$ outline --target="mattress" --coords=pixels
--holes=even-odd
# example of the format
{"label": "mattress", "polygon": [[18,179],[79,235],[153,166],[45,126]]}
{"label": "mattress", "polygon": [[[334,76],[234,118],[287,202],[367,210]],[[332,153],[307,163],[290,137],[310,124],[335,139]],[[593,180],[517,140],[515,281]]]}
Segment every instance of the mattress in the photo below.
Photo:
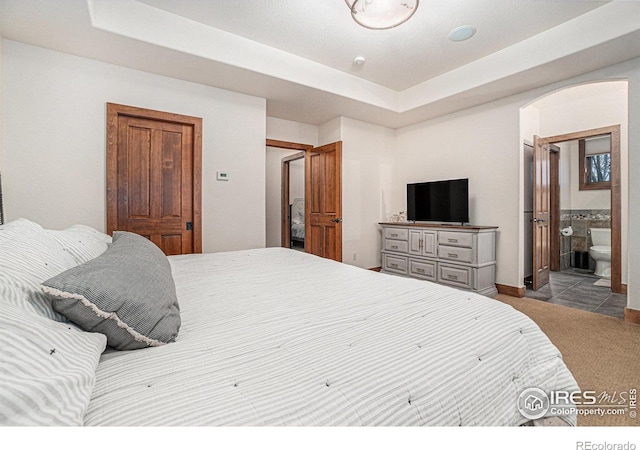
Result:
{"label": "mattress", "polygon": [[[165,346],[128,351],[105,351],[96,369],[96,382],[84,421],[87,426],[196,425],[223,426],[424,426],[516,426],[528,421],[518,412],[516,397],[526,388],[578,390],[576,382],[564,364],[561,355],[534,322],[511,307],[493,299],[424,281],[373,272],[288,249],[276,248],[170,257],[183,323],[176,341]],[[575,416],[560,417],[568,424],[575,424]]]}

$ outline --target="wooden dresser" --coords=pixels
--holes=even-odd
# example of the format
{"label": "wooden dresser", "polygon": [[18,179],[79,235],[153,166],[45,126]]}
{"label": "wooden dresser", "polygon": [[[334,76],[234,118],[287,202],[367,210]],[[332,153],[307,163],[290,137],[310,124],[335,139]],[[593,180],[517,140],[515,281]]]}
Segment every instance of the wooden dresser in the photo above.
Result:
{"label": "wooden dresser", "polygon": [[497,226],[471,226],[416,223],[380,223],[382,230],[382,272],[422,279],[476,292],[492,297],[498,293],[495,284],[496,264],[496,254],[495,247]]}

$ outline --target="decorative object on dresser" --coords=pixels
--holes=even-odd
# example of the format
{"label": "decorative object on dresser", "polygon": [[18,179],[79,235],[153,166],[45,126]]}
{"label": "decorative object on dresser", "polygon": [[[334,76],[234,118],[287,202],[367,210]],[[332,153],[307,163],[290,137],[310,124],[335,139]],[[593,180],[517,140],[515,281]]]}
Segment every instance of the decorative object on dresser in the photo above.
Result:
{"label": "decorative object on dresser", "polygon": [[496,262],[495,253],[495,237],[497,226],[471,226],[418,223],[380,223],[382,230],[382,272],[422,279],[476,292],[491,297],[497,294],[495,283]]}

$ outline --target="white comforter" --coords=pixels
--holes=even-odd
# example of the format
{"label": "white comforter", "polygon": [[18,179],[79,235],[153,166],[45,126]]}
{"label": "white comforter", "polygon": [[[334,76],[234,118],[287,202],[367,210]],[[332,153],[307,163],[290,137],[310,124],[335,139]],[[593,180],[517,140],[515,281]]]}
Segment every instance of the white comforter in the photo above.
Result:
{"label": "white comforter", "polygon": [[[427,282],[371,272],[291,250],[279,248],[171,257],[182,315],[182,325],[177,342],[162,347],[104,354],[97,370],[97,381],[84,424],[88,425],[518,425],[527,421],[517,410],[516,397],[527,387],[576,390],[577,386],[556,348],[530,319],[499,301]],[[575,425],[575,416],[564,419]]]}

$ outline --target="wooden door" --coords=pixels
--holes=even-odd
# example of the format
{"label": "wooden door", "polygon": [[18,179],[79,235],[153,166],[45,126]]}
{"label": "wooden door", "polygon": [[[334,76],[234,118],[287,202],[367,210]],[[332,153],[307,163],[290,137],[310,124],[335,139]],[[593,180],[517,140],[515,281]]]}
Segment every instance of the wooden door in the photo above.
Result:
{"label": "wooden door", "polygon": [[117,230],[130,231],[148,238],[169,255],[201,252],[201,119],[192,117],[119,105],[108,104],[107,193],[107,230],[110,234]]}
{"label": "wooden door", "polygon": [[541,142],[538,136],[534,136],[534,151],[533,160],[534,170],[533,229],[533,289],[535,290],[547,284],[549,280],[550,248],[550,182],[550,149],[548,144]]}
{"label": "wooden door", "polygon": [[306,212],[305,231],[305,251],[323,257],[342,262],[342,221],[341,198],[341,141],[307,151],[305,155],[305,208]]}
{"label": "wooden door", "polygon": [[291,177],[290,163],[305,158],[305,152],[297,152],[299,153],[282,158],[281,167],[281,246],[287,248],[291,248],[291,221],[292,219],[290,215],[290,193]]}

